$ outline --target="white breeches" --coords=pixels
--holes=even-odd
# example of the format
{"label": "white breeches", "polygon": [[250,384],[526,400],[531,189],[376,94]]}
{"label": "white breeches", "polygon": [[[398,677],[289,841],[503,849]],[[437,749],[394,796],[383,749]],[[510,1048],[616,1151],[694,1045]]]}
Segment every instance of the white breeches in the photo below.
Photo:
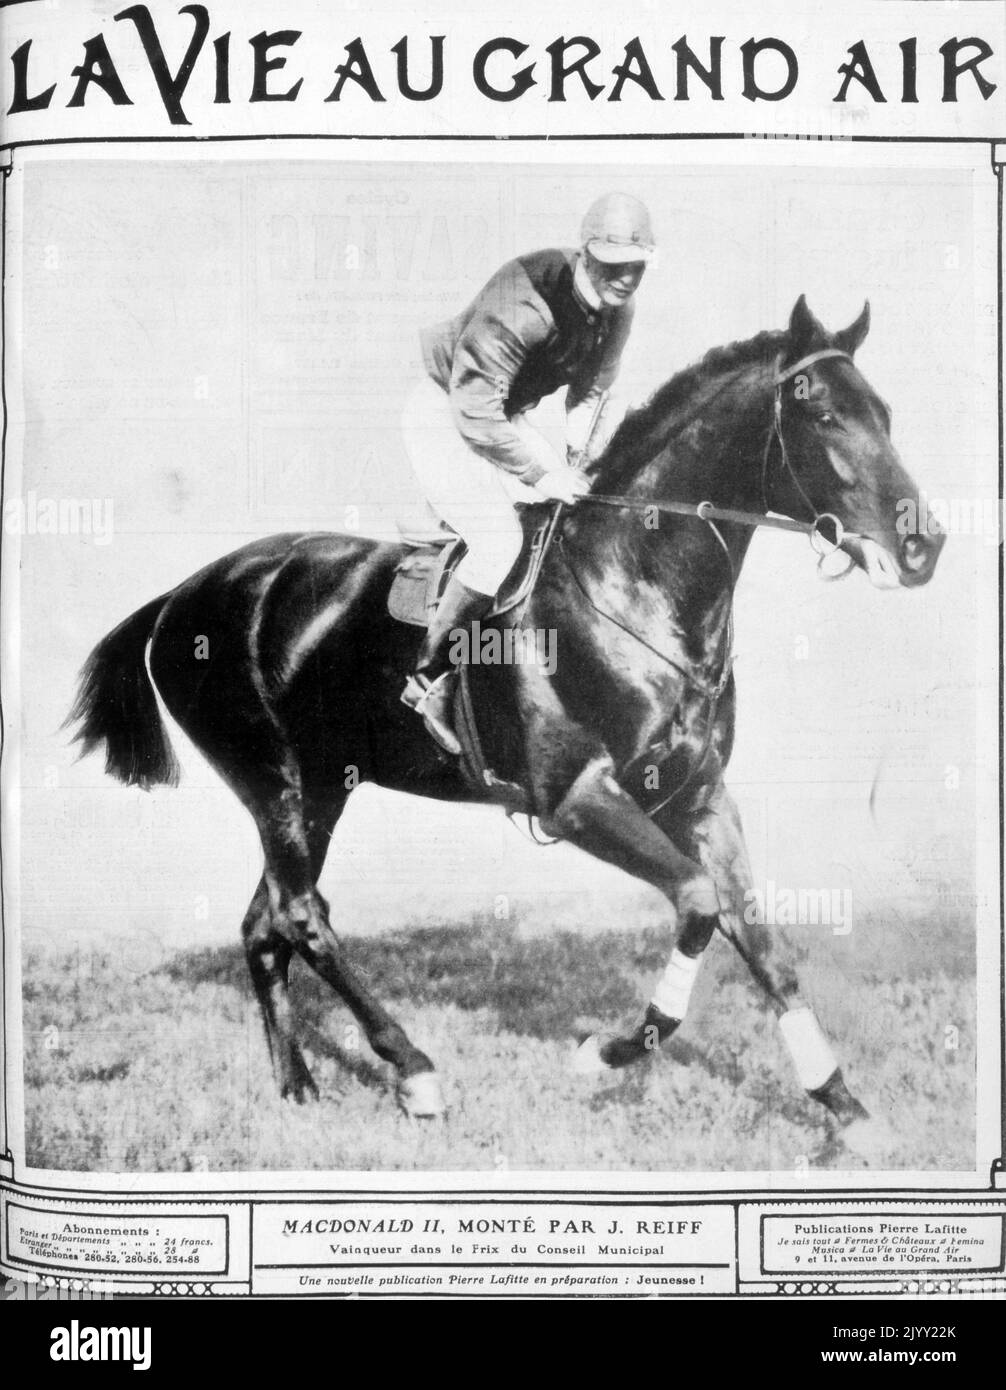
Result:
{"label": "white breeches", "polygon": [[[406,453],[423,492],[435,512],[465,540],[468,549],[456,575],[468,588],[494,597],[518,557],[522,542],[522,527],[514,508],[517,502],[541,502],[544,495],[470,450],[454,423],[447,394],[428,377],[412,388],[406,399],[401,420]],[[555,468],[557,455],[542,435],[520,415],[510,421],[545,468]]]}

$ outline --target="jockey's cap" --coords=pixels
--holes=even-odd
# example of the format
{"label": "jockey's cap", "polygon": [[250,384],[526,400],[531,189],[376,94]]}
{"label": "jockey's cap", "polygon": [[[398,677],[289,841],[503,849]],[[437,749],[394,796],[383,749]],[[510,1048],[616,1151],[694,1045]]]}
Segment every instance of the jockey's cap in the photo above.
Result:
{"label": "jockey's cap", "polygon": [[594,202],[587,211],[581,227],[581,244],[595,259],[607,263],[648,262],[655,252],[655,243],[648,209],[641,201],[630,195],[616,192],[605,195]]}

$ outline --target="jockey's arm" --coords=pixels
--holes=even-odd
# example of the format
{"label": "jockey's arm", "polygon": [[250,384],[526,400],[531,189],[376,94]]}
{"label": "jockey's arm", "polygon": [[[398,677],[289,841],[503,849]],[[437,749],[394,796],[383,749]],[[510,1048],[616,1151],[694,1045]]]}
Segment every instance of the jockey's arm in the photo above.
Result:
{"label": "jockey's arm", "polygon": [[529,351],[547,340],[552,323],[532,301],[517,294],[502,294],[481,306],[456,344],[449,393],[452,414],[457,427],[471,449],[530,486],[538,482],[546,472],[565,467],[561,459],[542,436],[530,430],[518,431],[507,417],[506,408],[513,383]]}

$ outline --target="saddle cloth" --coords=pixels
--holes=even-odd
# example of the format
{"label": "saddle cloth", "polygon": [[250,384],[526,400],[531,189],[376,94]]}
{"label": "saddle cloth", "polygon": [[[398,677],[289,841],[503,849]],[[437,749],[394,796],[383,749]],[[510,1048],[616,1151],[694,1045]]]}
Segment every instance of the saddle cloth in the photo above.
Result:
{"label": "saddle cloth", "polygon": [[[396,621],[426,629],[454,570],[466,552],[465,542],[451,531],[427,539],[406,542],[410,547],[396,568],[387,601],[388,612]],[[520,556],[500,590],[491,615],[506,613],[526,598],[534,586],[557,511],[551,504],[524,508],[524,542]]]}

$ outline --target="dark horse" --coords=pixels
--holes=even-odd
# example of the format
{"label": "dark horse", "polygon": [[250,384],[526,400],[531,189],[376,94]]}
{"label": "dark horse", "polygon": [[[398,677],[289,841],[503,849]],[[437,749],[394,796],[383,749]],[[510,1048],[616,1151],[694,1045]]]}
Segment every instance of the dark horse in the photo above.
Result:
{"label": "dark horse", "polygon": [[[712,351],[627,417],[590,473],[593,497],[562,513],[531,597],[495,624],[558,632],[555,672],[533,662],[470,666],[469,681],[488,763],[501,779],[523,785],[543,829],[657,887],[673,905],[678,932],[668,968],[634,1033],[586,1039],[578,1055],[584,1069],[623,1066],[665,1041],[683,1017],[700,958],[716,928],[733,943],[777,1014],[801,1083],[831,1114],[849,1143],[869,1130],[867,1112],[850,1091],[800,988],[786,944],[744,910],[751,880],[738,812],[722,781],[733,740],[735,701],[729,646],[733,590],[757,519],[772,513],[814,525],[879,587],[922,585],[931,577],[944,537],[900,530],[898,500],[917,495],[890,441],[890,413],[851,360],[868,330],[868,305],[849,329],[829,335],[800,299],[785,330]],[[295,1037],[287,971],[295,951],[337,992],[362,1023],[374,1051],[396,1068],[399,1103],[411,1115],[437,1115],[443,1108],[435,1068],[355,973],[330,925],[328,905],[316,886],[349,789],[360,780],[443,800],[495,799],[491,788],[478,792],[398,699],[419,634],[387,616],[385,596],[404,547],[344,534],[280,535],[246,545],[140,609],[106,636],[88,658],[74,711],[86,751],[104,741],[109,773],[142,788],[175,780],[177,771],[143,659],[170,713],[248,808],[262,838],[265,869],[243,923],[244,944],[281,1092],[300,1100],[318,1093]],[[725,511],[755,513],[744,520],[711,520],[661,509],[661,505],[706,499]]]}

